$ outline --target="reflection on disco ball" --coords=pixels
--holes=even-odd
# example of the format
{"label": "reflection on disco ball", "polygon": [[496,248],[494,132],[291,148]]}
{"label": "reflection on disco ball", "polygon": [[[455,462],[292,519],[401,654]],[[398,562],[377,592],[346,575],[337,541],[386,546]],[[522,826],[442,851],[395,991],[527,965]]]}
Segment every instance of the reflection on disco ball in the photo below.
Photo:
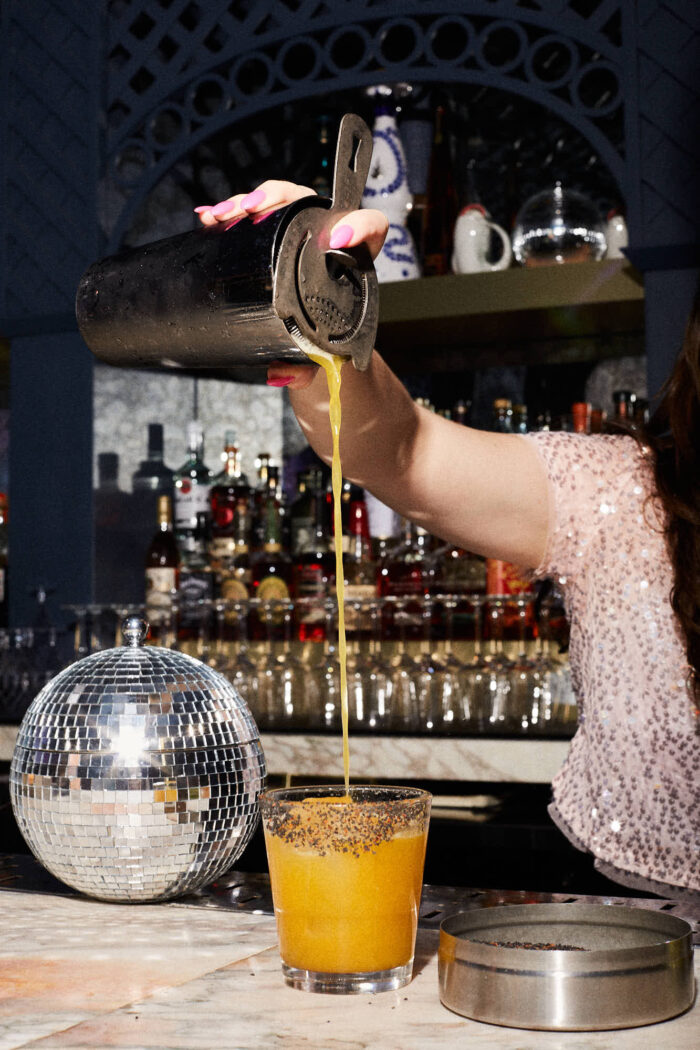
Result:
{"label": "reflection on disco ball", "polygon": [[182,895],[212,880],[231,867],[249,841],[258,822],[258,797],[265,781],[265,764],[257,728],[247,707],[226,678],[199,661],[172,650],[142,645],[148,627],[142,620],[130,619],[123,625],[127,645],[95,653],[67,667],[40,691],[21,722],[10,771],[11,801],[18,825],[33,854],[52,874],[81,892],[112,901],[155,901]]}
{"label": "reflection on disco ball", "polygon": [[606,253],[606,241],[603,222],[593,202],[579,192],[562,189],[561,183],[557,182],[553,189],[536,194],[527,200],[516,216],[513,233],[513,254],[518,262],[527,266],[547,265],[601,259]]}

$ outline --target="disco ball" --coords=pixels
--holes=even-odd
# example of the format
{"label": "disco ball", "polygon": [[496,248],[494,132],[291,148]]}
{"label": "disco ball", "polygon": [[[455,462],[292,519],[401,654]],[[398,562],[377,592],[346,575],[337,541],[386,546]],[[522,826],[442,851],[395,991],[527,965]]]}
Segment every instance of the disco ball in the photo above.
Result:
{"label": "disco ball", "polygon": [[226,678],[200,661],[170,649],[143,645],[149,625],[132,617],[122,625],[126,645],[93,654],[65,668],[37,694],[20,725],[10,771],[11,800],[17,823],[33,854],[52,874],[77,890],[97,898],[127,902],[163,900],[187,893],[216,878],[234,864],[253,834],[259,818],[258,797],[265,782],[265,763],[257,728],[248,708]]}

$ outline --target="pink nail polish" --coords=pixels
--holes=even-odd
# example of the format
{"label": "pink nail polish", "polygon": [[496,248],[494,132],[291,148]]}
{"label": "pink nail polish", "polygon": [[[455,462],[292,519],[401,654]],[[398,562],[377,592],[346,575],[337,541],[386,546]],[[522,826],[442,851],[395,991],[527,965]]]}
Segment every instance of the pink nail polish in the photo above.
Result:
{"label": "pink nail polish", "polygon": [[214,217],[219,218],[235,210],[235,204],[231,201],[224,201],[211,208],[211,212]]}
{"label": "pink nail polish", "polygon": [[341,249],[347,246],[352,238],[354,232],[351,226],[344,224],[335,229],[332,233],[329,242],[330,249]]}
{"label": "pink nail polish", "polygon": [[208,212],[212,210],[212,205],[207,205],[205,206],[198,206],[193,209],[196,214],[202,214]]}
{"label": "pink nail polish", "polygon": [[264,192],[258,189],[250,193],[241,200],[240,205],[244,210],[249,210],[255,207],[263,201],[265,197]]}
{"label": "pink nail polish", "polygon": [[280,377],[267,378],[267,385],[275,387],[283,387],[288,385],[292,382],[293,378],[292,376],[284,376]]}

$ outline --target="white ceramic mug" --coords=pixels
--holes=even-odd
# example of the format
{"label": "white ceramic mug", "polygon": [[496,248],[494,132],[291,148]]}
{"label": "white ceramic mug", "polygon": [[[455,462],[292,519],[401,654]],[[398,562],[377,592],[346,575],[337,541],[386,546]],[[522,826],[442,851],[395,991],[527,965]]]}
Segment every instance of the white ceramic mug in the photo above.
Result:
{"label": "white ceramic mug", "polygon": [[[512,250],[510,238],[504,229],[489,219],[483,206],[478,204],[470,204],[462,209],[455,224],[453,244],[452,268],[455,273],[472,273],[505,269],[511,264]],[[492,234],[496,234],[501,243],[501,255],[494,261],[489,260]]]}

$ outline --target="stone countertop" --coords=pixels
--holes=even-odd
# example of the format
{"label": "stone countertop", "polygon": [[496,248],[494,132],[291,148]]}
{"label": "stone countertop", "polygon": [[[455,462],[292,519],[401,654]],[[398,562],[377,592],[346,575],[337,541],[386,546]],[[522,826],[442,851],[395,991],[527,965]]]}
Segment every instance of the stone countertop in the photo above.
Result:
{"label": "stone countertop", "polygon": [[[380,776],[400,781],[413,779],[449,781],[549,783],[563,762],[570,744],[569,739],[465,736],[444,737],[354,734],[352,739],[351,774],[354,779]],[[289,733],[261,733],[261,739],[269,774],[321,777],[343,777],[342,750],[339,733]],[[17,726],[0,725],[0,761],[11,761],[17,733]]]}
{"label": "stone countertop", "polygon": [[[482,1024],[451,1013],[439,1002],[437,975],[438,922],[443,911],[524,896],[467,890],[425,891],[413,982],[401,991],[343,997],[314,994],[287,988],[282,978],[266,879],[260,876],[228,875],[221,891],[166,904],[116,905],[88,899],[57,883],[26,859],[5,857],[0,866],[0,1050],[28,1047],[47,1050],[118,1048],[122,1050],[253,1050],[283,1048],[287,1050],[424,1050],[465,1045],[472,1050],[611,1050],[658,1050],[659,1046],[696,1050],[700,1042],[700,1016],[697,1005],[680,1017],[652,1026],[613,1032],[563,1033],[526,1031]],[[668,907],[662,900],[623,901],[645,907]]]}

